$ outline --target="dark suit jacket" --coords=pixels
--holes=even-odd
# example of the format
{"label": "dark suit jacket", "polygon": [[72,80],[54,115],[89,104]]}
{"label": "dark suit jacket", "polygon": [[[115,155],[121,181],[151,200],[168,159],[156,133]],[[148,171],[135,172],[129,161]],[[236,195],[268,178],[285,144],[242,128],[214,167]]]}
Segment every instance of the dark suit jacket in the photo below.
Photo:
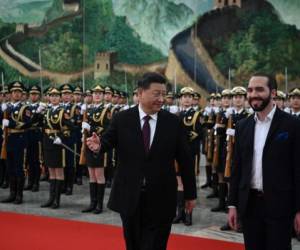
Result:
{"label": "dark suit jacket", "polygon": [[147,209],[151,215],[150,221],[154,223],[160,223],[171,222],[175,214],[176,206],[177,184],[174,164],[175,158],[182,167],[182,175],[185,191],[185,199],[196,199],[196,190],[195,177],[189,149],[187,139],[183,131],[183,127],[178,117],[166,111],[159,111],[154,138],[151,147],[150,151],[147,156],[144,150],[138,107],[137,106],[119,113],[114,116],[108,129],[103,135],[101,139],[101,151],[106,151],[115,146],[118,153],[118,164],[108,204],[109,208],[126,216],[133,215],[137,208],[143,179],[146,178],[147,202]]}
{"label": "dark suit jacket", "polygon": [[[266,141],[263,152],[263,160],[262,164],[263,170],[263,184],[264,196],[267,212],[271,216],[275,218],[292,215],[296,211],[300,211],[300,164],[299,160],[300,154],[300,121],[294,118],[288,114],[278,109],[276,109]],[[236,133],[235,155],[233,164],[233,171],[230,184],[229,204],[237,207],[241,216],[245,215],[248,202],[249,193],[251,178],[252,164],[254,144],[254,133],[255,125],[254,114],[238,122]]]}

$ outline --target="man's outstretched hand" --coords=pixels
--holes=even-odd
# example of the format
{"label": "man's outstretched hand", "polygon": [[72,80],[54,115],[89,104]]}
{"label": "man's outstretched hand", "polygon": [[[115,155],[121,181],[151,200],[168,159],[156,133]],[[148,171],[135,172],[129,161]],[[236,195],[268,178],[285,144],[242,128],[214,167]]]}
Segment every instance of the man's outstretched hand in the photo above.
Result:
{"label": "man's outstretched hand", "polygon": [[86,143],[89,149],[94,152],[96,153],[100,151],[100,148],[101,144],[100,146],[101,141],[99,136],[94,132],[91,137],[87,138],[87,142]]}

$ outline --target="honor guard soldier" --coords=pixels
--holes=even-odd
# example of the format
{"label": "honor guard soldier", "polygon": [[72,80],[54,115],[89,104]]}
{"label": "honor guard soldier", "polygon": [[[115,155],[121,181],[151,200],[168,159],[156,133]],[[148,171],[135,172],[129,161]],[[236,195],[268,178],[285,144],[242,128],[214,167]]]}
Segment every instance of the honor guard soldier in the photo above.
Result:
{"label": "honor guard soldier", "polygon": [[131,106],[129,107],[134,107],[134,106],[138,105],[139,102],[138,97],[138,90],[136,87],[133,91],[132,98],[133,102]]}
{"label": "honor guard soldier", "polygon": [[[113,150],[109,150],[108,152],[107,150],[107,165],[105,169],[105,173],[106,187],[110,188],[111,187],[114,173],[113,160]],[[113,92],[113,88],[109,87],[111,86],[106,86],[104,89],[104,107],[107,108],[107,112],[111,112],[111,111],[113,107],[112,102]]]}
{"label": "honor guard soldier", "polygon": [[213,212],[226,212],[226,202],[225,202],[227,194],[227,185],[224,179],[225,164],[226,152],[226,129],[228,120],[225,114],[229,111],[231,104],[231,91],[228,89],[224,89],[221,94],[221,106],[216,115],[216,119],[214,129],[214,147],[212,164],[213,172],[217,173],[218,179],[217,177],[218,182],[216,183],[214,178],[212,185],[213,190],[212,197],[216,194],[218,195],[219,201],[218,205],[210,210]]}
{"label": "honor guard soldier", "polygon": [[290,108],[290,114],[299,118],[300,118],[300,89],[298,88],[294,88],[289,92]]}
{"label": "honor guard soldier", "polygon": [[[92,212],[96,214],[102,213],[103,209],[103,203],[105,188],[105,178],[104,169],[107,165],[107,154],[99,154],[95,155],[87,146],[86,148],[86,143],[83,144],[84,149],[82,149],[81,154],[84,154],[89,173],[90,201],[90,205],[85,209],[81,212]],[[92,89],[93,101],[93,105],[87,108],[84,115],[84,121],[82,122],[83,138],[83,142],[95,132],[98,136],[102,135],[105,130],[108,126],[110,121],[110,113],[109,108],[105,108],[103,102],[104,90],[99,84]]]}
{"label": "honor guard soldier", "polygon": [[[37,121],[36,123],[32,124],[31,128],[28,129],[28,141],[29,141],[27,149],[28,176],[28,180],[27,184],[23,190],[31,190],[32,192],[36,192],[39,190],[40,168],[42,161],[42,129],[41,131],[42,122]],[[29,109],[33,116],[36,112],[40,105],[40,102],[39,102],[41,94],[41,90],[39,86],[34,85],[29,88],[29,97],[30,101],[29,105]],[[41,104],[42,105],[46,106],[45,104]]]}
{"label": "honor guard soldier", "polygon": [[65,195],[72,195],[73,191],[73,186],[75,178],[76,166],[76,128],[75,130],[76,123],[75,119],[76,119],[77,106],[71,102],[72,100],[73,87],[69,84],[63,84],[60,88],[62,102],[61,106],[62,106],[70,122],[74,124],[74,129],[66,128],[64,131],[65,144],[74,151],[72,152],[69,150],[66,151],[66,167],[64,168],[65,174],[65,180],[64,187],[62,193],[65,193]]}
{"label": "honor guard soldier", "polygon": [[6,150],[7,158],[7,165],[9,173],[10,191],[9,197],[1,202],[8,203],[21,204],[23,201],[23,190],[25,177],[24,174],[26,154],[26,149],[28,141],[26,130],[28,128],[31,126],[31,113],[28,106],[21,103],[22,95],[24,88],[24,84],[18,81],[16,81],[9,84],[9,91],[11,94],[11,98],[12,102],[10,106],[2,105],[2,109],[5,114],[4,117],[5,117],[2,121],[2,126],[4,129],[4,136],[3,140],[5,141],[4,145],[2,146],[2,150]]}
{"label": "honor guard soldier", "polygon": [[211,93],[208,99],[208,101],[209,105],[205,107],[203,114],[204,139],[203,140],[203,153],[206,157],[206,164],[205,168],[206,172],[206,183],[200,187],[204,189],[208,187],[212,187],[212,181],[217,182],[217,176],[216,172],[213,176],[212,165],[213,156],[214,142],[214,129],[216,114],[215,110],[218,108],[215,106],[216,102],[216,95],[215,93]]}
{"label": "honor guard soldier", "polygon": [[193,98],[193,107],[196,111],[200,111],[201,109],[200,100],[201,102],[201,95],[199,93],[195,92]]}
{"label": "honor guard soldier", "polygon": [[[183,108],[179,114],[179,117],[183,122],[189,141],[190,152],[192,156],[193,160],[193,164],[195,168],[195,172],[197,172],[199,168],[200,144],[202,134],[202,130],[200,120],[201,115],[200,111],[195,111],[192,106],[193,97],[194,91],[191,87],[183,87],[180,92],[180,96],[182,108]],[[178,189],[177,198],[178,196],[177,205],[177,214],[172,223],[178,223],[183,221],[186,226],[192,225],[192,212],[185,212],[184,205],[185,207],[184,200],[184,187],[182,183],[181,177],[180,166],[177,166],[177,175]]]}
{"label": "honor guard soldier", "polygon": [[[82,145],[81,139],[82,137],[81,129],[82,121],[83,118],[81,112],[81,108],[83,104],[82,101],[83,95],[83,91],[82,87],[78,86],[76,86],[73,93],[74,105],[76,106],[74,115],[75,127],[75,152],[77,152],[81,149]],[[75,183],[78,185],[82,185],[82,180],[83,170],[84,166],[79,165],[79,158],[80,157],[76,156],[76,164]]]}
{"label": "honor guard soldier", "polygon": [[120,92],[118,90],[114,90],[113,96],[112,99],[113,108],[111,110],[111,115],[113,116],[120,111],[121,107],[120,103],[119,105],[120,99]]}
{"label": "honor guard soldier", "polygon": [[165,103],[162,108],[163,109],[170,112],[174,114],[178,114],[179,110],[178,106],[174,105],[174,101],[175,97],[172,91],[169,91],[165,97]]}
{"label": "honor guard soldier", "polygon": [[[234,144],[235,128],[238,121],[245,118],[250,114],[246,108],[246,101],[247,91],[244,87],[238,86],[233,88],[231,92],[232,98],[233,108],[229,109],[226,113],[227,120],[226,139],[226,156],[225,160],[224,181],[227,182],[228,191],[230,187],[228,182],[231,176],[232,168],[232,162],[234,155],[234,150],[233,152]],[[226,224],[219,228],[223,231],[231,230],[227,222]]]}
{"label": "honor guard soldier", "polygon": [[274,101],[276,105],[279,109],[284,110],[285,106],[284,108],[284,104],[286,97],[285,93],[279,90],[277,90],[276,97],[275,96]]}
{"label": "honor guard soldier", "polygon": [[43,138],[44,160],[45,165],[49,168],[49,198],[47,202],[40,206],[44,208],[49,207],[56,209],[60,207],[60,198],[65,178],[64,173],[64,169],[66,166],[66,151],[69,150],[64,147],[69,139],[68,134],[64,133],[74,128],[74,123],[70,120],[70,116],[64,108],[60,105],[60,101],[61,93],[57,88],[53,87],[49,92],[50,102],[49,106],[44,113],[41,107],[36,111],[41,114],[40,117],[43,121]]}
{"label": "honor guard soldier", "polygon": [[[1,157],[0,162],[0,187],[4,189],[8,188],[9,179],[9,175],[8,170],[6,164],[6,159],[2,159]],[[0,85],[1,90],[0,95],[1,106],[2,108],[2,103],[4,107],[6,110],[8,104],[5,96],[7,92],[7,87],[6,89],[4,85],[4,90]],[[3,130],[1,125],[0,132],[0,147],[2,153],[3,135]],[[1,124],[4,117],[4,113],[1,108],[0,113],[0,118]]]}
{"label": "honor guard soldier", "polygon": [[114,88],[109,87],[111,86],[106,86],[104,89],[104,107],[106,107],[111,108],[112,106],[113,89]]}

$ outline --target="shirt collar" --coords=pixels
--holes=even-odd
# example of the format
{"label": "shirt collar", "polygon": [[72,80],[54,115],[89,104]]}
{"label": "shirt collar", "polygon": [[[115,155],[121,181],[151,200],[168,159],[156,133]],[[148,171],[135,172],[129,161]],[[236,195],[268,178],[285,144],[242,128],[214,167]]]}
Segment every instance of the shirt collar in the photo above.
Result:
{"label": "shirt collar", "polygon": [[296,115],[299,116],[300,115],[300,111],[296,113],[297,112],[292,111],[292,113],[291,111],[292,115]]}
{"label": "shirt collar", "polygon": [[13,103],[13,107],[15,107],[19,105],[20,103],[20,101]]}
{"label": "shirt collar", "polygon": [[[270,112],[269,112],[264,121],[261,122],[272,121],[274,115],[276,110],[276,106],[275,104]],[[257,112],[255,112],[254,118],[255,122],[259,121],[257,114]]]}
{"label": "shirt collar", "polygon": [[[139,112],[140,120],[143,120],[145,116],[146,116],[149,114],[147,114],[142,110],[141,105],[138,106]],[[157,118],[158,114],[156,113],[154,114],[149,115],[150,117],[155,120],[157,120]]]}

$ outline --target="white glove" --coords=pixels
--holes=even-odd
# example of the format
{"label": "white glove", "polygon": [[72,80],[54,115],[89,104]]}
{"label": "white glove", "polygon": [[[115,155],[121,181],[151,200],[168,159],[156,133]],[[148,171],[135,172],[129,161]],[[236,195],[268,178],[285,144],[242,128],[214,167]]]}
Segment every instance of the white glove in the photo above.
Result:
{"label": "white glove", "polygon": [[7,110],[7,104],[6,103],[2,103],[1,105],[1,109],[3,112]]}
{"label": "white glove", "polygon": [[3,130],[4,128],[9,126],[9,120],[7,119],[3,119],[2,122],[2,126]]}
{"label": "white glove", "polygon": [[84,103],[81,107],[81,115],[83,115],[87,108],[87,104]]}
{"label": "white glove", "polygon": [[38,107],[36,112],[39,113],[43,112],[46,108],[46,104],[42,103],[40,103],[39,107]]}
{"label": "white glove", "polygon": [[235,136],[235,129],[231,129],[229,127],[226,131],[226,135],[233,136]]}
{"label": "white glove", "polygon": [[90,125],[86,122],[82,122],[82,131],[83,131],[85,130],[90,131]]}
{"label": "white glove", "polygon": [[62,140],[57,136],[56,138],[55,136],[55,140],[54,138],[53,144],[60,145],[62,144]]}

